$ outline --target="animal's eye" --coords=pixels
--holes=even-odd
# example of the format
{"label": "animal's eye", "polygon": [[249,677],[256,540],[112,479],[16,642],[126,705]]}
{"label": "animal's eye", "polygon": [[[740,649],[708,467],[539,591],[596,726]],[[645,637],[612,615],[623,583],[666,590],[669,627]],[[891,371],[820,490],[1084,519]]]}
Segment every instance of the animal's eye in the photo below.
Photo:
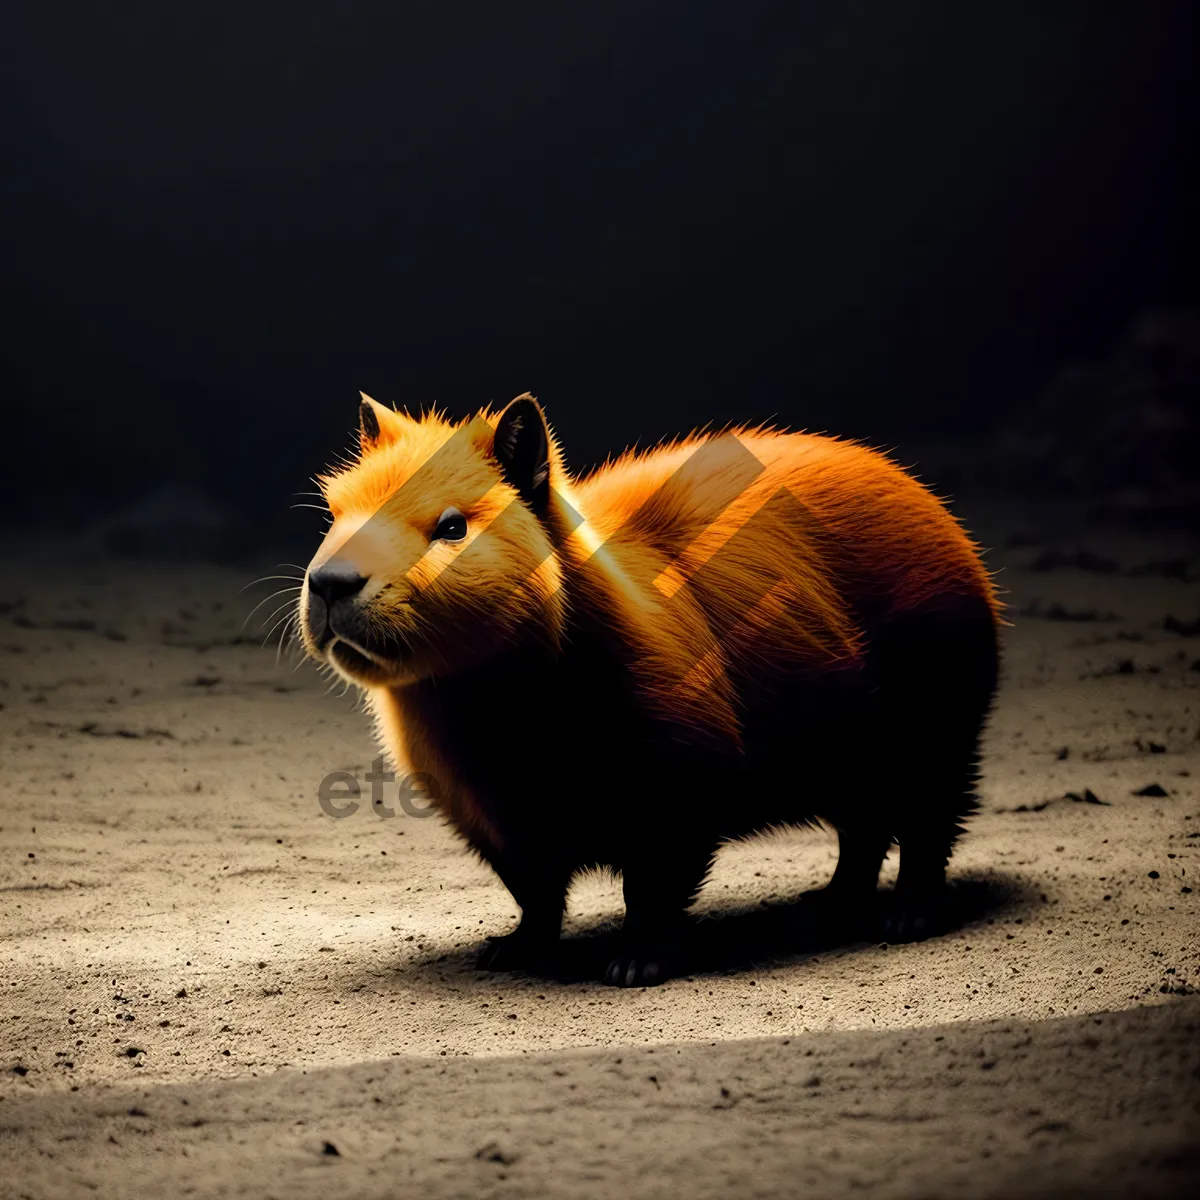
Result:
{"label": "animal's eye", "polygon": [[431,540],[459,541],[466,537],[467,531],[467,519],[457,508],[449,507],[442,513],[431,536]]}

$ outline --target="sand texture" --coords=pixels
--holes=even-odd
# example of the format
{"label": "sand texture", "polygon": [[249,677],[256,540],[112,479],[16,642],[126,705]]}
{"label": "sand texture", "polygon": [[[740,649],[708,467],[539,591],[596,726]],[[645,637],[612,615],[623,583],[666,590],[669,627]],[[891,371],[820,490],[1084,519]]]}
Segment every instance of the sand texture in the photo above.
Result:
{"label": "sand texture", "polygon": [[480,941],[516,918],[507,893],[436,821],[402,812],[382,819],[367,805],[343,820],[322,813],[317,788],[332,770],[365,775],[376,752],[355,696],[333,693],[312,669],[262,646],[245,613],[266,589],[238,594],[257,569],[113,562],[47,546],[13,559],[0,595],[0,1157],[0,1195],[397,1194],[839,1195],[870,1185],[881,1195],[953,1195],[1174,1194],[1200,1163],[1200,886],[1200,559],[1195,542],[982,506],[973,518],[1012,604],[1001,695],[987,735],[983,808],[952,861],[956,926],[944,936],[910,945],[835,944],[796,899],[829,877],[834,841],[819,829],[779,834],[726,848],[702,902],[690,973],[656,989],[620,991],[589,981],[621,903],[613,879],[585,878],[572,893],[563,966],[551,977],[488,976],[472,969]]}

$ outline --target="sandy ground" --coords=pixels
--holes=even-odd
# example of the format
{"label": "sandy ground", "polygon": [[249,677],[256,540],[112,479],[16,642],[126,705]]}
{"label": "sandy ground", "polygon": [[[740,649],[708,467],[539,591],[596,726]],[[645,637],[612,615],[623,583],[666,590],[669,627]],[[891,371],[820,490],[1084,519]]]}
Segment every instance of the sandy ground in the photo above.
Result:
{"label": "sandy ground", "polygon": [[915,946],[830,945],[795,898],[825,881],[835,860],[833,839],[812,829],[728,847],[702,903],[691,974],[656,989],[623,992],[586,981],[620,905],[614,880],[587,878],[572,893],[564,967],[556,979],[477,974],[471,960],[485,933],[504,930],[516,913],[502,888],[435,820],[361,810],[340,820],[321,812],[317,789],[332,770],[365,775],[376,752],[353,696],[333,694],[311,668],[276,658],[241,621],[259,594],[238,591],[258,570],[84,560],[52,546],[9,561],[0,596],[0,1140],[0,1194],[40,1196],[107,1193],[376,1194],[409,1183],[421,1194],[564,1193],[835,1195],[872,1183],[881,1194],[1102,1194],[1137,1186],[1167,1196],[1200,1162],[1200,1000],[1200,640],[1188,626],[1200,612],[1200,548],[1181,539],[1101,529],[986,506],[973,519],[1014,605],[1001,698],[988,735],[983,809],[952,862],[958,920],[948,935]]}

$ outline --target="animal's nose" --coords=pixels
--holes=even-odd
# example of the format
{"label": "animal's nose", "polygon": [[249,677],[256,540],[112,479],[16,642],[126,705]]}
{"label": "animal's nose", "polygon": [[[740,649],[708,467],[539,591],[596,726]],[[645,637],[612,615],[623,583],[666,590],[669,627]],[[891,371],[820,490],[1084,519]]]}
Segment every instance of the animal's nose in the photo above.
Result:
{"label": "animal's nose", "polygon": [[351,563],[335,558],[327,561],[318,567],[308,570],[308,587],[329,606],[342,599],[347,599],[356,595],[367,581]]}

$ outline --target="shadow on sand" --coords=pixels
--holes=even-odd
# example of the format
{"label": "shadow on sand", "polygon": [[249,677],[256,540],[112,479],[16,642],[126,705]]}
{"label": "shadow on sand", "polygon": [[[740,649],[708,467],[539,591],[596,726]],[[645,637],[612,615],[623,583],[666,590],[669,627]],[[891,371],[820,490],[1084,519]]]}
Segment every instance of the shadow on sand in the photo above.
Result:
{"label": "shadow on sand", "polygon": [[[879,946],[881,939],[877,932],[879,916],[891,893],[877,892],[877,911],[850,920],[832,910],[820,890],[748,910],[731,906],[692,919],[687,926],[677,975],[730,973],[764,965],[803,961],[806,957],[836,949]],[[962,875],[948,882],[942,937],[999,916],[1014,917],[1040,903],[1041,895],[1030,881],[1014,876],[990,873]],[[618,947],[619,924],[607,922],[562,938],[551,957],[521,974],[555,983],[597,982]],[[396,969],[400,974],[434,967],[472,971],[482,944],[452,953],[415,959]]]}

